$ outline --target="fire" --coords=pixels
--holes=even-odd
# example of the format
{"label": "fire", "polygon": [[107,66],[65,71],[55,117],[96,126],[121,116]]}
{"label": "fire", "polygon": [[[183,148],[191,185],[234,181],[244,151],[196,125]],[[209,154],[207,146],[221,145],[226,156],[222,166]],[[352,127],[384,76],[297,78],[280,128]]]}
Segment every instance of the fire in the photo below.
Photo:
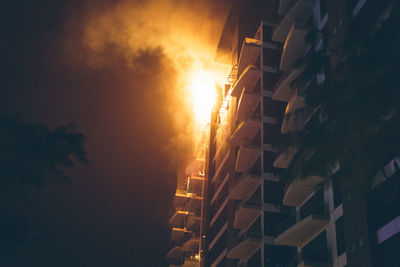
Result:
{"label": "fire", "polygon": [[191,108],[192,106],[195,121],[203,125],[209,123],[211,115],[211,111],[216,101],[217,94],[216,91],[216,83],[215,76],[216,74],[211,71],[203,69],[193,71],[189,74],[190,80],[188,87],[191,99],[190,98]]}

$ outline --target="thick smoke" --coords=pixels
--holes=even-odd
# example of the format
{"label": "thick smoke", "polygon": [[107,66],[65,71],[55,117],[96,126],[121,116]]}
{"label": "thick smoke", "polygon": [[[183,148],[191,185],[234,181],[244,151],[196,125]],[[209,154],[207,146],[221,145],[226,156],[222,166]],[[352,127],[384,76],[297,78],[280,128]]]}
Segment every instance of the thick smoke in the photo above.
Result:
{"label": "thick smoke", "polygon": [[[186,160],[193,150],[194,138],[198,138],[199,129],[194,124],[191,109],[190,97],[186,88],[190,79],[189,74],[192,70],[205,68],[215,73],[219,83],[223,83],[226,76],[226,66],[213,63],[218,40],[230,1],[204,1],[154,0],[140,1],[119,1],[112,4],[96,1],[88,2],[84,15],[84,19],[80,21],[81,33],[80,41],[84,49],[77,55],[79,61],[94,69],[108,68],[110,63],[109,54],[111,50],[119,55],[125,65],[135,73],[152,74],[161,82],[151,91],[147,92],[148,97],[162,97],[164,108],[162,116],[169,121],[174,132],[172,139],[165,148],[175,153],[171,158],[175,158],[179,161]],[[140,60],[147,52],[159,58],[162,66],[161,70],[153,70],[146,60]],[[72,15],[71,25],[77,26]],[[184,158],[177,156],[185,154]],[[73,62],[78,59],[72,57]],[[139,82],[136,87],[141,87]]]}

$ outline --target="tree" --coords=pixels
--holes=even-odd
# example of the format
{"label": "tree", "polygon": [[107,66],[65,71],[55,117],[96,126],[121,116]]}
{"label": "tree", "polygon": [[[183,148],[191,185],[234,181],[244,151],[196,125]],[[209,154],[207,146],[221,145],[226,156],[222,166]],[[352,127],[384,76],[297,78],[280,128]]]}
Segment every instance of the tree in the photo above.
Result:
{"label": "tree", "polygon": [[13,266],[19,266],[18,259],[18,254],[21,249],[38,243],[39,239],[29,231],[29,218],[20,214],[19,209],[27,204],[32,189],[44,186],[52,182],[70,182],[69,178],[65,175],[64,170],[75,165],[75,161],[88,163],[83,145],[84,135],[75,132],[74,124],[58,127],[52,130],[43,124],[31,124],[24,122],[19,115],[1,115],[0,120],[0,199],[0,252],[1,258],[0,265]]}
{"label": "tree", "polygon": [[51,181],[66,182],[70,181],[63,171],[64,167],[71,167],[75,166],[74,159],[87,164],[86,154],[83,146],[84,136],[75,132],[75,126],[72,124],[65,126],[58,127],[52,130],[43,124],[29,124],[25,122],[18,115],[4,115],[0,117],[0,192],[3,194],[19,194],[26,197],[33,187],[40,187]]}

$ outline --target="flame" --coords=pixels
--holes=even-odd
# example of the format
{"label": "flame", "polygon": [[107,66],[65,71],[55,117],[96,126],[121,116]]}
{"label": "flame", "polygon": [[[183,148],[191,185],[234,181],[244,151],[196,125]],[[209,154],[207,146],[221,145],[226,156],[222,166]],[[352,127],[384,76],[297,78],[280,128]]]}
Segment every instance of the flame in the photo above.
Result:
{"label": "flame", "polygon": [[202,69],[198,70],[195,70],[189,73],[190,79],[189,89],[191,98],[190,101],[193,111],[194,116],[194,120],[198,123],[202,125],[206,125],[210,120],[211,115],[211,111],[216,101],[216,95],[217,97],[216,88],[216,82],[214,76],[215,74],[208,70]]}

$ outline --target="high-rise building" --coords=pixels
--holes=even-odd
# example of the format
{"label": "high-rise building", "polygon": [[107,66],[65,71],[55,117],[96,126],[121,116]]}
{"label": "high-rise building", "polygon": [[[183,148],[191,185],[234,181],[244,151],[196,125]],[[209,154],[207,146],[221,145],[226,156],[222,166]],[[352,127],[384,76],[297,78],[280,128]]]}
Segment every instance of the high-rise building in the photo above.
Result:
{"label": "high-rise building", "polygon": [[[234,0],[225,23],[217,51],[217,59],[231,61],[232,67],[224,93],[213,113],[210,126],[209,143],[205,152],[201,195],[198,194],[197,210],[178,204],[176,214],[170,219],[174,226],[178,218],[183,218],[176,225],[180,225],[178,245],[169,252],[168,257],[176,255],[179,260],[175,265],[183,264],[185,258],[195,257],[197,266],[254,266],[273,267],[324,266],[345,267],[389,267],[400,266],[400,231],[400,158],[394,156],[383,160],[378,164],[376,177],[362,194],[350,194],[344,190],[340,167],[333,169],[329,179],[318,174],[305,176],[301,179],[285,180],[282,175],[295,158],[296,149],[282,149],[281,145],[289,135],[301,132],[306,125],[314,123],[315,118],[313,111],[299,112],[305,105],[305,96],[309,85],[325,83],[324,67],[328,68],[339,64],[337,53],[331,53],[329,63],[303,83],[296,83],[297,79],[312,66],[304,58],[325,48],[340,51],[351,29],[376,28],[377,39],[394,9],[398,8],[398,1],[378,0]],[[191,216],[199,218],[198,233],[184,226]],[[190,198],[187,189],[183,194],[186,203],[194,203],[196,198]],[[189,236],[197,241],[191,243]]]}

